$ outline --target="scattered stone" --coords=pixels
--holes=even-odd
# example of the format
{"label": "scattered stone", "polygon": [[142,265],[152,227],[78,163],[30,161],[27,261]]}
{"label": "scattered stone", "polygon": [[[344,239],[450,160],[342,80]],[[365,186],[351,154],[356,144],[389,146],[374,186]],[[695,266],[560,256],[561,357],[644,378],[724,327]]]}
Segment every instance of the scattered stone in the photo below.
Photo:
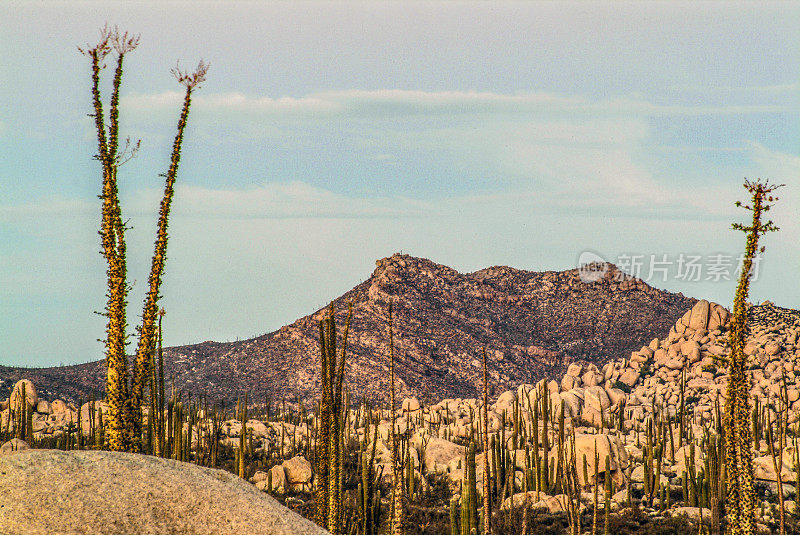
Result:
{"label": "scattered stone", "polygon": [[305,491],[310,490],[313,473],[311,463],[302,456],[296,456],[288,460],[284,461],[282,465],[285,470],[286,478],[293,491],[301,490]]}
{"label": "scattered stone", "polygon": [[420,405],[419,401],[415,398],[404,398],[402,402],[402,412],[415,412],[420,410]]}

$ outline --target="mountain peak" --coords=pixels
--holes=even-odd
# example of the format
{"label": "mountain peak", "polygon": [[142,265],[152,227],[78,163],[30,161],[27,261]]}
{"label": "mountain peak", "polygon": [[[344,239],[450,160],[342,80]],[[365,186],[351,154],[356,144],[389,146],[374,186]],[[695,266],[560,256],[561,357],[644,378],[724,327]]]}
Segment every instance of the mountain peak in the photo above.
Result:
{"label": "mountain peak", "polygon": [[[652,288],[639,279],[623,277],[615,265],[598,266],[604,274],[595,281],[583,281],[580,270],[533,272],[505,266],[493,266],[465,274],[425,258],[398,253],[378,260],[370,278],[333,301],[340,322],[346,317],[347,304],[353,302],[353,316],[349,335],[346,376],[353,397],[383,400],[388,387],[388,302],[394,305],[394,337],[399,396],[414,395],[424,399],[474,396],[482,383],[481,351],[485,348],[490,361],[490,382],[500,390],[562,374],[568,364],[579,359],[600,364],[630,353],[645,341],[665,335],[697,300]],[[319,320],[326,315],[326,307],[264,336],[233,343],[207,343],[169,348],[165,352],[166,375],[175,377],[175,387],[205,394],[211,399],[235,400],[238,394],[262,392],[289,399],[315,397],[318,387]],[[103,392],[105,367],[100,361],[79,366],[38,370],[34,382],[45,390],[60,390],[63,397],[74,398]],[[29,369],[22,375],[33,378]]]}

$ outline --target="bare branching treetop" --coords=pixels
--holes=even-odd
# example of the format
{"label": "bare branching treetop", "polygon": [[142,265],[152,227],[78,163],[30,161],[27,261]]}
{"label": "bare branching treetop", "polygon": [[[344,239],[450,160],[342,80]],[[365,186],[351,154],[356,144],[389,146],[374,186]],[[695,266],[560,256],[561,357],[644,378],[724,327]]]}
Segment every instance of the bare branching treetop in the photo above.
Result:
{"label": "bare branching treetop", "polygon": [[115,25],[113,32],[110,33],[110,41],[111,45],[118,54],[122,55],[133,50],[138,46],[140,38],[140,34],[134,35],[127,32],[120,34],[118,27]]}
{"label": "bare branching treetop", "polygon": [[181,69],[179,64],[171,70],[171,72],[178,82],[183,85],[188,89],[192,89],[199,88],[199,84],[205,81],[207,72],[211,64],[200,60],[196,69],[193,73],[190,73]]}
{"label": "bare branching treetop", "polygon": [[100,31],[100,38],[97,44],[93,46],[87,43],[86,48],[78,47],[78,50],[83,54],[93,58],[103,59],[110,53],[112,49],[119,55],[123,55],[133,50],[138,46],[140,39],[140,35],[133,35],[128,32],[120,33],[118,27],[114,26],[113,31],[107,23]]}
{"label": "bare branching treetop", "polygon": [[[735,202],[735,206],[740,207],[752,212],[757,208],[759,214],[770,210],[773,204],[780,199],[772,193],[786,184],[772,184],[768,181],[761,182],[760,180],[753,181],[745,179],[743,185],[753,199],[751,204],[745,204],[740,201]],[[746,233],[755,231],[760,234],[779,230],[779,227],[775,226],[772,220],[769,220],[765,223],[760,223],[760,217],[758,222],[754,222],[751,226],[746,226],[740,223],[733,223],[732,228]],[[764,252],[764,245],[757,251]]]}

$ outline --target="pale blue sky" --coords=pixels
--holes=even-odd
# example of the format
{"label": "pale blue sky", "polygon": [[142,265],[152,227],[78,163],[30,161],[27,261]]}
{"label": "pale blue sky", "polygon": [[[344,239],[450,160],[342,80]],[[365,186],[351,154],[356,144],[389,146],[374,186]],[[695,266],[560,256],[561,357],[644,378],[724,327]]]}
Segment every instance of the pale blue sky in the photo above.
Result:
{"label": "pale blue sky", "polygon": [[[708,3],[292,2],[10,2],[0,7],[0,364],[47,365],[100,359],[104,320],[92,313],[104,307],[104,267],[98,240],[100,175],[90,117],[89,64],[75,47],[95,40],[106,21],[142,35],[140,48],[128,56],[123,84],[122,133],[143,140],[140,154],[119,171],[124,216],[129,219],[130,324],[137,323],[151,252],[158,200],[180,102],[179,87],[168,73],[178,59],[187,68],[203,58],[211,62],[209,78],[194,100],[178,178],[164,286],[165,330],[169,345],[261,335],[312,311],[371,275],[375,260],[401,250],[467,271],[499,264],[534,270],[572,268],[587,249],[615,262],[622,254],[684,256],[739,255],[745,240],[728,226],[746,214],[733,208],[743,177],[762,177],[787,184],[772,217],[783,230],[765,239],[767,250],[751,297],[800,308],[798,225],[800,152],[800,7],[794,3]],[[667,280],[651,280],[652,285],[730,304],[734,281],[680,281],[672,263]]]}

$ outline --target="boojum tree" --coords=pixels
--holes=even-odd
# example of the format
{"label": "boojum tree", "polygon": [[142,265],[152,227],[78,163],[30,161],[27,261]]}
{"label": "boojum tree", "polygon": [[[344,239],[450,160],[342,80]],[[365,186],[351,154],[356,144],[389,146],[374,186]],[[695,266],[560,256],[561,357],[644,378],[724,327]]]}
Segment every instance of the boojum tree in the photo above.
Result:
{"label": "boojum tree", "polygon": [[734,301],[733,312],[730,324],[728,341],[731,348],[728,364],[728,380],[724,416],[727,480],[727,504],[728,534],[733,535],[754,535],[756,526],[753,461],[752,454],[752,436],[750,426],[750,388],[746,370],[745,339],[747,327],[747,300],[752,274],[753,260],[758,252],[764,252],[764,246],[759,249],[758,240],[764,233],[778,230],[771,220],[762,224],[762,217],[778,199],[773,193],[780,186],[758,181],[753,182],[745,180],[744,185],[751,197],[750,205],[737,202],[736,206],[744,208],[753,213],[750,226],[734,223],[733,228],[746,233],[746,245]]}
{"label": "boojum tree", "polygon": [[[91,89],[98,146],[97,158],[102,168],[102,211],[100,232],[103,256],[107,264],[107,301],[105,311],[107,319],[105,347],[107,370],[106,394],[108,405],[106,436],[108,449],[119,451],[139,451],[141,447],[142,418],[141,409],[144,388],[149,378],[149,366],[155,346],[159,293],[166,256],[168,220],[180,158],[183,137],[189,113],[192,92],[205,80],[208,67],[202,60],[192,74],[176,68],[172,72],[180,84],[185,87],[185,95],[167,173],[161,202],[148,288],[144,303],[135,359],[130,374],[125,350],[128,336],[127,332],[126,310],[129,287],[127,283],[125,228],[118,192],[117,174],[119,167],[136,153],[140,143],[130,144],[129,140],[121,151],[119,145],[119,104],[124,57],[139,45],[139,37],[106,27],[102,29],[99,43],[78,50],[91,60]],[[100,88],[100,74],[106,59],[113,52],[116,58],[108,114],[106,118]]]}

